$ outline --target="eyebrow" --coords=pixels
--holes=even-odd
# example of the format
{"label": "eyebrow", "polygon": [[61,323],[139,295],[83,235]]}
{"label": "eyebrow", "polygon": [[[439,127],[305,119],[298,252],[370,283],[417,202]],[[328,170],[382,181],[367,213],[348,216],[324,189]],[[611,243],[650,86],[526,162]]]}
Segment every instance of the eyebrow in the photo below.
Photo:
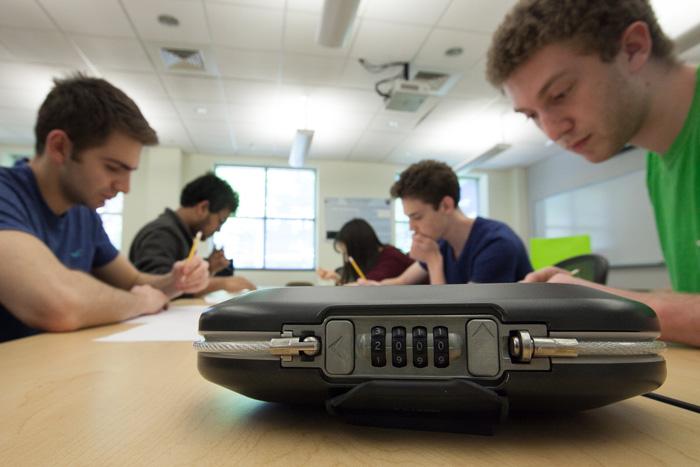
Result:
{"label": "eyebrow", "polygon": [[[542,98],[553,84],[559,79],[568,74],[568,70],[564,70],[554,75],[548,79],[537,94],[538,99]],[[515,108],[514,111],[521,113],[527,113],[528,109],[524,108]]]}
{"label": "eyebrow", "polygon": [[107,162],[115,164],[128,171],[133,171],[137,170],[138,167],[133,167],[126,164],[116,159],[109,157],[107,157],[103,159]]}

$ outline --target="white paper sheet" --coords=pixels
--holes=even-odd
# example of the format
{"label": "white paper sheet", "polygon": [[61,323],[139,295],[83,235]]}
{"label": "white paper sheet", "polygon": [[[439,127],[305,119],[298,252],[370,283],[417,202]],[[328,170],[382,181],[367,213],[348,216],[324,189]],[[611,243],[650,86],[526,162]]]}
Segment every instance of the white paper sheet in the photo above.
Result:
{"label": "white paper sheet", "polygon": [[127,322],[140,325],[131,329],[95,339],[99,342],[175,341],[194,341],[199,339],[198,328],[198,322],[200,315],[209,307],[206,305],[198,305],[194,306],[176,306],[157,314],[141,316]]}

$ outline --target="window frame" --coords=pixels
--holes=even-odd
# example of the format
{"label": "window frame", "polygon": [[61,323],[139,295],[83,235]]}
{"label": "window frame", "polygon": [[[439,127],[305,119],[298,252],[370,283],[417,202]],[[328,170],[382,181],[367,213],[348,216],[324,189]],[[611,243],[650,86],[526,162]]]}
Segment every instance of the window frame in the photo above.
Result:
{"label": "window frame", "polygon": [[[262,217],[240,217],[236,214],[231,214],[228,218],[233,217],[245,219],[263,219],[263,268],[258,268],[236,267],[236,271],[267,272],[302,272],[315,271],[318,258],[318,174],[317,168],[309,167],[294,168],[278,165],[262,165],[234,163],[215,163],[213,172],[218,176],[217,171],[217,167],[239,167],[263,169],[265,182],[264,192],[265,194],[264,207],[267,212],[268,177],[268,172],[270,169],[297,170],[312,172],[314,176],[314,190],[312,206],[313,208],[313,219],[267,217],[267,213]],[[312,229],[313,235],[312,243],[313,247],[313,259],[310,268],[269,268],[266,264],[267,245],[268,241],[267,236],[267,219],[272,220],[284,220],[313,221],[313,227]]]}

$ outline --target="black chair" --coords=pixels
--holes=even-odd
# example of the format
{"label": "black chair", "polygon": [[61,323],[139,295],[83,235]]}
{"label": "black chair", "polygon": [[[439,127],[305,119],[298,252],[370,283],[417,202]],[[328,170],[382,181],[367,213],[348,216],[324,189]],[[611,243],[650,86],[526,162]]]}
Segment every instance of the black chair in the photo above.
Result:
{"label": "black chair", "polygon": [[605,257],[595,254],[585,254],[566,259],[556,264],[554,266],[571,271],[578,270],[576,276],[599,284],[606,284],[609,267],[609,263]]}

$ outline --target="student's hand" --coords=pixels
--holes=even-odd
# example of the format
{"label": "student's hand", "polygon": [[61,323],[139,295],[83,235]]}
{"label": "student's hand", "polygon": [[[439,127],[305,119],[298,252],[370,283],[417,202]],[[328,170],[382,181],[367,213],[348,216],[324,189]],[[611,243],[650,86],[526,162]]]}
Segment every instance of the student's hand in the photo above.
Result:
{"label": "student's hand", "polygon": [[574,283],[578,282],[569,271],[558,267],[550,266],[552,267],[546,267],[530,273],[526,275],[524,279],[520,282],[526,283],[539,282],[568,283]]}
{"label": "student's hand", "polygon": [[340,281],[340,276],[334,271],[329,270],[322,268],[318,268],[316,271],[318,276],[323,280],[332,280],[336,282]]}
{"label": "student's hand", "polygon": [[411,258],[425,263],[429,263],[437,259],[441,258],[441,256],[437,242],[433,239],[418,233],[414,233],[412,241],[412,245],[409,254]]}
{"label": "student's hand", "polygon": [[207,287],[209,280],[208,262],[197,256],[191,258],[179,261],[174,264],[171,272],[174,282],[175,288],[182,293],[196,293]]}
{"label": "student's hand", "polygon": [[212,276],[229,266],[229,259],[226,258],[222,249],[215,249],[210,255],[207,259],[207,261],[209,264],[209,271]]}
{"label": "student's hand", "polygon": [[357,282],[345,284],[345,285],[352,286],[356,285],[365,286],[369,285],[370,286],[381,286],[382,284],[378,281],[366,279],[358,278]]}
{"label": "student's hand", "polygon": [[234,276],[232,277],[227,277],[225,283],[225,290],[229,292],[238,292],[244,290],[256,290],[257,288],[254,284],[247,279],[243,277],[239,276]]}
{"label": "student's hand", "polygon": [[167,308],[169,298],[160,290],[148,285],[136,285],[129,291],[138,297],[143,305],[139,307],[138,314],[150,314],[157,313]]}

